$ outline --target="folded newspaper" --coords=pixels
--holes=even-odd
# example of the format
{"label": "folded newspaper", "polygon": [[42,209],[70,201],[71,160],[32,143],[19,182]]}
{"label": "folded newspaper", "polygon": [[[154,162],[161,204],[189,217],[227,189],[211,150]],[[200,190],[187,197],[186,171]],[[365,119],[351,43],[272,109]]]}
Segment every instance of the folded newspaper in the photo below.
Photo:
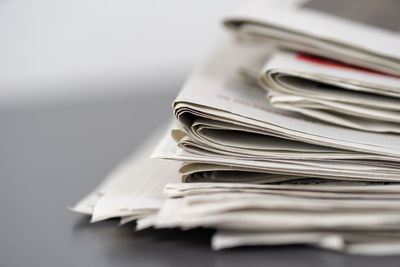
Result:
{"label": "folded newspaper", "polygon": [[150,227],[188,229],[198,227],[217,229],[211,241],[213,250],[239,246],[303,244],[350,253],[374,255],[400,253],[400,120],[398,104],[400,93],[400,64],[399,35],[393,32],[344,18],[334,17],[320,11],[330,4],[319,5],[317,1],[272,0],[266,3],[251,2],[226,18],[225,23],[239,38],[222,38],[215,48],[189,77],[173,104],[175,119],[169,126],[157,133],[129,159],[123,163],[97,188],[72,209],[92,216],[92,222],[119,217],[122,223],[136,221],[137,231]]}
{"label": "folded newspaper", "polygon": [[259,41],[275,43],[283,47],[329,58],[375,70],[396,75],[400,75],[400,44],[398,12],[400,5],[398,1],[381,0],[379,5],[373,0],[356,0],[352,1],[340,0],[333,1],[325,0],[254,0],[245,2],[224,19],[224,24],[238,35]]}
{"label": "folded newspaper", "polygon": [[301,113],[323,121],[366,131],[400,133],[400,77],[389,75],[360,68],[305,54],[288,51],[278,51],[265,65],[261,79],[261,85],[267,90],[270,103],[275,107]]}
{"label": "folded newspaper", "polygon": [[323,121],[366,131],[399,133],[400,114],[399,109],[400,75],[400,53],[398,47],[400,47],[400,24],[395,14],[400,8],[400,3],[395,1],[380,1],[379,5],[369,0],[363,1],[336,1],[335,2],[316,0],[307,1],[301,0],[269,1],[250,1],[225,18],[225,25],[240,37],[260,42],[274,43],[282,47],[293,50],[276,52],[263,69],[261,84],[268,92],[268,99],[274,107],[298,112]]}

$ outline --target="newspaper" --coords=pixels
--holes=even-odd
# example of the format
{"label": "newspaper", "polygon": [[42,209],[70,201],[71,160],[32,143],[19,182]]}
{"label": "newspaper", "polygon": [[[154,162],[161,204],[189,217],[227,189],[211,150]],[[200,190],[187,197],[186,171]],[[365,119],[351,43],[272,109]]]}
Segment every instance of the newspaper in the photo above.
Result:
{"label": "newspaper", "polygon": [[165,186],[164,194],[170,198],[183,197],[192,195],[214,193],[239,193],[237,192],[260,194],[277,194],[298,196],[317,197],[323,196],[329,198],[341,199],[346,197],[368,199],[393,199],[400,200],[399,194],[400,190],[400,184],[389,184],[358,182],[347,182],[335,180],[326,180],[320,181],[304,179],[296,182],[288,182],[277,184],[254,184],[232,183],[170,183]]}
{"label": "newspaper", "polygon": [[[273,0],[267,1],[253,0],[247,1],[225,17],[224,21],[226,26],[240,36],[257,40],[272,42],[284,47],[330,58],[358,66],[396,75],[400,75],[400,42],[399,25],[396,13],[399,9],[399,2],[385,0],[379,5],[375,5],[369,0],[356,0],[351,2],[343,0],[335,1],[336,5],[330,5],[327,1],[307,0]],[[364,7],[363,11],[358,10],[360,6]]]}
{"label": "newspaper", "polygon": [[[319,199],[312,201],[308,201],[293,197],[251,195],[240,193],[231,194],[223,193],[214,193],[209,195],[199,196],[187,196],[183,198],[175,198],[167,199],[158,214],[149,218],[152,222],[145,227],[168,228],[174,228],[178,227],[185,229],[200,227],[207,227],[219,229],[246,231],[287,231],[328,230],[389,231],[398,232],[400,219],[397,208],[383,201],[379,207],[368,209],[367,205],[374,201],[359,200],[346,204],[347,199],[340,203],[336,200]],[[143,228],[142,222],[148,222],[147,218],[138,222],[139,229]],[[351,208],[350,204],[358,203],[357,208]],[[309,203],[320,203],[315,205]]]}
{"label": "newspaper", "polygon": [[179,126],[192,137],[200,139],[196,132],[195,121],[205,119],[216,121],[221,129],[221,135],[227,132],[226,124],[245,133],[254,133],[267,136],[271,136],[304,142],[306,143],[346,150],[365,152],[398,158],[400,154],[400,136],[387,133],[375,133],[341,127],[313,120],[308,117],[294,112],[284,111],[275,108],[265,100],[265,92],[258,87],[247,83],[238,76],[239,71],[255,58],[259,58],[267,54],[250,45],[230,40],[221,41],[219,45],[203,64],[191,75],[174,103],[174,112],[180,124]]}
{"label": "newspaper", "polygon": [[[315,1],[283,0],[246,3],[246,7],[226,18],[225,25],[237,33],[238,39],[221,39],[216,48],[190,76],[172,106],[176,122],[167,127],[166,133],[151,138],[138,152],[119,167],[91,193],[72,209],[92,216],[92,222],[119,217],[121,224],[135,220],[137,231],[150,227],[191,229],[199,226],[218,230],[212,240],[212,249],[220,249],[248,245],[274,245],[303,244],[350,253],[373,255],[400,253],[400,134],[397,99],[400,95],[398,80],[396,76],[400,74],[400,38],[393,31],[355,22],[352,17],[338,18],[344,14],[327,15]],[[323,67],[320,58],[309,60],[311,56],[277,49],[276,45],[266,44],[265,40],[289,48],[343,61]],[[371,69],[367,70],[343,64],[343,62]]]}
{"label": "newspaper", "polygon": [[335,231],[325,232],[320,231],[298,232],[257,232],[235,231],[220,230],[212,237],[212,247],[217,250],[241,246],[270,245],[282,245],[305,244],[326,249],[340,251],[352,254],[377,255],[397,254],[400,253],[400,243],[398,234],[396,235],[391,232],[372,232],[362,233],[355,231],[339,232]]}
{"label": "newspaper", "polygon": [[111,218],[117,218],[121,217],[121,222],[125,223],[136,219],[154,215],[162,205],[164,200],[163,192],[164,186],[168,183],[180,181],[180,176],[178,172],[179,163],[150,158],[153,149],[162,132],[156,130],[141,147],[136,150],[131,157],[123,162],[91,193],[76,204],[72,209],[77,212],[90,215],[92,217],[91,221],[96,222]]}
{"label": "newspaper", "polygon": [[271,59],[269,59],[261,75],[261,85],[267,90],[270,103],[275,107],[298,112],[327,122],[367,131],[400,133],[400,112],[399,107],[400,77],[393,76],[362,69],[309,55],[288,51],[277,51]]}
{"label": "newspaper", "polygon": [[178,169],[183,175],[183,180],[189,182],[197,180],[204,181],[224,181],[224,176],[232,182],[256,182],[260,183],[275,182],[282,180],[289,180],[307,177],[313,177],[334,179],[391,182],[399,182],[400,172],[397,167],[399,163],[395,161],[392,162],[384,161],[381,165],[379,161],[369,160],[337,160],[333,159],[329,160],[311,159],[304,158],[300,159],[281,157],[258,159],[243,158],[239,156],[234,156],[218,154],[204,152],[203,155],[186,151],[178,147],[170,136],[169,131],[167,131],[151,157],[177,160],[185,163]]}
{"label": "newspaper", "polygon": [[275,245],[304,244],[356,254],[381,255],[399,253],[400,233],[398,211],[400,207],[400,201],[398,197],[399,185],[360,183],[346,183],[335,181],[331,181],[323,184],[283,183],[271,185],[259,185],[223,183],[173,183],[166,186],[165,193],[167,198],[159,212],[155,215],[139,220],[137,226],[139,230],[150,227],[161,228],[172,228],[179,227],[183,229],[188,229],[196,227],[209,227],[219,229],[212,239],[212,249],[222,249],[239,246],[258,245]]}
{"label": "newspaper", "polygon": [[[399,158],[400,136],[384,133],[373,133],[340,127],[312,120],[299,114],[275,109],[265,100],[263,90],[237,78],[239,70],[254,58],[268,53],[245,44],[227,41],[222,44],[211,57],[194,73],[186,84],[174,103],[174,109],[179,125],[172,133],[173,141],[167,133],[153,154],[154,157],[173,159],[185,162],[180,169],[184,181],[239,181],[256,183],[275,182],[282,180],[290,180],[302,177],[313,177],[335,179],[392,182],[399,182],[400,172],[398,168]],[[178,142],[179,147],[174,143]]]}
{"label": "newspaper", "polygon": [[[399,233],[400,187],[399,183],[389,183],[312,179],[284,180],[270,184],[226,183],[179,183],[180,178],[177,171],[179,167],[176,162],[148,158],[155,142],[154,137],[138,152],[113,172],[93,194],[97,195],[96,202],[87,197],[75,207],[76,211],[91,214],[93,222],[111,218],[121,218],[121,224],[137,219],[137,230],[149,227],[161,228],[178,227],[185,229],[197,227],[210,227],[218,229],[212,240],[213,250],[246,245],[268,245],[305,244],[352,253],[365,254],[385,254],[398,253]],[[80,207],[92,207],[90,211]],[[380,238],[373,238],[376,234]]]}
{"label": "newspaper", "polygon": [[[152,156],[184,162],[179,170],[185,183],[168,184],[165,190],[166,200],[157,214],[137,221],[138,230],[150,227],[188,229],[198,227],[207,227],[219,229],[212,242],[213,249],[247,245],[308,244],[350,253],[369,254],[382,254],[399,253],[399,177],[398,136],[386,133],[373,133],[355,129],[350,129],[310,119],[302,114],[277,109],[265,100],[265,95],[253,80],[256,58],[269,58],[272,52],[236,42],[222,44],[212,55],[190,78],[174,103],[174,111],[179,124],[167,131]],[[393,138],[394,143],[385,143],[386,138]]]}

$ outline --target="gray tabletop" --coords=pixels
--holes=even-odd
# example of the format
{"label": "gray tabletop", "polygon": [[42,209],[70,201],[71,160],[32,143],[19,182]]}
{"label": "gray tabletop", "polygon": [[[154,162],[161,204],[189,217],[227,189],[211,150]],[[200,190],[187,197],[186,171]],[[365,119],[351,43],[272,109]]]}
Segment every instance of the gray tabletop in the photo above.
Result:
{"label": "gray tabletop", "polygon": [[[62,103],[0,110],[0,191],[0,204],[2,215],[0,222],[1,231],[0,246],[0,266],[143,266],[327,266],[400,266],[400,257],[376,257],[354,256],[300,246],[240,248],[216,252],[211,251],[209,244],[212,231],[201,229],[190,231],[168,230],[148,230],[141,232],[134,232],[132,223],[122,227],[117,227],[117,221],[113,220],[90,225],[88,217],[71,212],[67,209],[96,186],[117,163],[131,152],[152,129],[170,117],[171,111],[171,103],[176,91],[170,90],[160,94],[124,95],[91,99],[80,99]],[[161,85],[167,88],[179,88],[181,81]],[[139,86],[161,86],[150,82]]]}

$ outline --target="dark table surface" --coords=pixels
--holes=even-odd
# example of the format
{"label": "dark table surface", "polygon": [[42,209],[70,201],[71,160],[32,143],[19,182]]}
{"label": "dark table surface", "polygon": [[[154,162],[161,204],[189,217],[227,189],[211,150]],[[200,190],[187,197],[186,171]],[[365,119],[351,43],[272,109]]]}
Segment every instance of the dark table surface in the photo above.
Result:
{"label": "dark table surface", "polygon": [[[400,256],[382,257],[351,256],[329,251],[300,246],[240,248],[216,252],[210,249],[211,230],[180,231],[176,230],[148,230],[136,233],[133,229],[134,223],[118,228],[116,219],[90,225],[88,217],[71,212],[67,209],[95,187],[120,160],[129,155],[150,131],[169,118],[171,113],[171,102],[177,91],[169,89],[169,91],[137,95],[126,93],[118,96],[78,99],[72,101],[0,110],[0,205],[1,209],[0,232],[0,267],[23,266],[175,266],[361,266],[400,266]],[[165,88],[179,88],[181,81],[161,85]]]}

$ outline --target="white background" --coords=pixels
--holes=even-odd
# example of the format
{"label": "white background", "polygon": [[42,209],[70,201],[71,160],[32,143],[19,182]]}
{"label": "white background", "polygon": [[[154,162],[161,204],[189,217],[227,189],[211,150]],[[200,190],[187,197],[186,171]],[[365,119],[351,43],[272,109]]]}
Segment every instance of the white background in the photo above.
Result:
{"label": "white background", "polygon": [[178,73],[187,73],[194,64],[208,48],[221,31],[220,19],[223,14],[233,7],[234,1],[221,0],[215,1],[195,1],[173,0],[168,1],[98,0],[43,0],[39,1],[17,0],[0,0],[0,107],[64,99],[78,96],[109,93],[124,90],[137,91],[150,90],[144,87],[134,86],[140,79],[165,79]]}

